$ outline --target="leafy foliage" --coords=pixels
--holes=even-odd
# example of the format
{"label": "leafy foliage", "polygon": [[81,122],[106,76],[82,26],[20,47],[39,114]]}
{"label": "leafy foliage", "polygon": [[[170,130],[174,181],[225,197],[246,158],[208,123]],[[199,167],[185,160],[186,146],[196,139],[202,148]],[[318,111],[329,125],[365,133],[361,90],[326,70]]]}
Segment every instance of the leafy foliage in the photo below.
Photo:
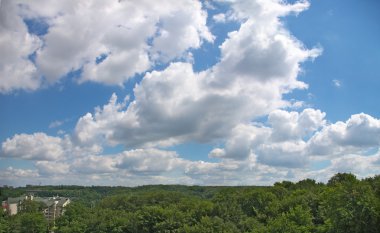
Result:
{"label": "leafy foliage", "polygon": [[[57,220],[54,231],[58,233],[101,232],[107,233],[182,232],[186,233],[199,232],[213,232],[290,233],[356,233],[365,232],[372,233],[379,232],[380,220],[380,176],[359,180],[353,174],[339,173],[330,179],[327,185],[308,179],[295,183],[284,181],[271,187],[210,187],[170,185],[144,186],[134,188],[118,187],[45,186],[31,188],[43,190],[38,194],[55,195],[62,195],[66,194],[74,200],[67,208],[64,215]],[[42,207],[32,202],[24,202],[23,212],[14,216],[0,215],[0,233],[11,232],[46,232],[48,226],[40,211]],[[0,193],[11,196],[20,193],[20,189],[26,192],[25,188],[8,188]]]}

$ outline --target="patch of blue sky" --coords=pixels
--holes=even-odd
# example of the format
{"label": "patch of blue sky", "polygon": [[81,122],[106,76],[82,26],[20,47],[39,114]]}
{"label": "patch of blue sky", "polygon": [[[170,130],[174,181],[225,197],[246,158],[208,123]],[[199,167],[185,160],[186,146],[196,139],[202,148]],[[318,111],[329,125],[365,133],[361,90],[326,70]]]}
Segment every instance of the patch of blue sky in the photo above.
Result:
{"label": "patch of blue sky", "polygon": [[365,151],[364,151],[363,155],[368,156],[372,156],[378,153],[379,151],[380,153],[380,148],[378,147],[371,147],[373,148],[369,148]]}
{"label": "patch of blue sky", "polygon": [[317,161],[312,163],[310,167],[310,169],[315,171],[320,170],[326,168],[331,165],[331,161],[329,160],[320,160],[322,161]]}
{"label": "patch of blue sky", "polygon": [[122,152],[126,150],[124,146],[120,144],[119,145],[113,146],[104,146],[103,149],[102,155],[114,155]]}
{"label": "patch of blue sky", "polygon": [[[94,83],[84,83],[80,85],[67,79],[63,79],[61,84],[31,93],[27,92],[21,92],[17,94],[9,95],[0,95],[0,103],[2,110],[8,114],[0,114],[0,140],[3,141],[7,138],[12,136],[17,133],[31,133],[44,131],[49,129],[49,124],[54,121],[65,119],[75,119],[64,124],[63,128],[51,129],[50,130],[63,130],[70,132],[75,124],[77,119],[88,112],[93,112],[95,107],[101,103],[106,104],[114,91],[115,93],[115,88],[101,85]],[[118,95],[123,97],[126,95]],[[70,104],[70,108],[66,107]]]}
{"label": "patch of blue sky", "polygon": [[49,29],[49,25],[44,18],[25,18],[24,21],[25,25],[27,26],[28,30],[29,33],[32,34],[39,36],[43,36],[43,35],[47,34],[47,33]]}
{"label": "patch of blue sky", "polygon": [[33,53],[28,56],[28,59],[35,64],[37,53],[35,50]]}
{"label": "patch of blue sky", "polygon": [[[285,18],[285,24],[292,34],[308,48],[319,46],[323,47],[323,54],[313,62],[309,61],[301,64],[305,74],[300,75],[299,79],[309,84],[309,89],[305,91],[294,91],[285,97],[304,100],[312,107],[318,108],[327,113],[327,118],[332,122],[348,118],[353,114],[362,112],[379,117],[380,111],[375,100],[380,98],[380,93],[377,89],[380,85],[380,45],[377,41],[380,41],[380,15],[377,10],[380,6],[380,1],[369,0],[364,2],[352,0],[347,0],[344,4],[348,7],[342,7],[340,1],[334,0],[330,1],[311,1],[311,7],[297,16],[290,16]],[[339,80],[342,84],[339,88],[334,84],[334,80]]]}
{"label": "patch of blue sky", "polygon": [[220,61],[221,54],[220,47],[227,37],[229,32],[239,30],[240,24],[236,22],[227,22],[225,23],[214,24],[214,25],[211,29],[212,34],[216,37],[213,43],[206,42],[202,44],[202,46],[198,49],[191,50],[195,62],[193,65],[193,69],[197,72],[205,70],[210,68]]}
{"label": "patch of blue sky", "polygon": [[211,152],[215,147],[215,145],[211,144],[203,143],[203,144],[195,142],[186,142],[188,143],[176,145],[165,149],[168,150],[176,151],[180,157],[188,160],[195,161],[203,160],[204,161],[211,161],[211,160],[208,156],[209,152]]}
{"label": "patch of blue sky", "polygon": [[0,158],[0,170],[4,170],[10,167],[16,168],[19,169],[34,169],[34,162],[30,160],[16,159],[4,157],[5,158]]}
{"label": "patch of blue sky", "polygon": [[109,54],[103,53],[101,54],[97,57],[96,56],[95,62],[96,64],[100,64],[101,63],[105,60],[107,59],[108,55]]}
{"label": "patch of blue sky", "polygon": [[197,49],[189,50],[192,52],[194,60],[193,69],[197,72],[205,70],[210,68],[218,62],[220,61],[220,55],[221,57],[220,48],[221,44],[225,41],[228,36],[228,33],[234,31],[238,30],[240,27],[240,23],[235,21],[227,21],[223,23],[218,23],[213,20],[213,16],[220,13],[225,13],[229,10],[228,6],[221,3],[213,3],[216,4],[222,4],[219,8],[219,6],[214,9],[207,9],[208,15],[207,24],[211,32],[215,36],[215,40],[212,43],[208,42],[203,43],[201,47]]}

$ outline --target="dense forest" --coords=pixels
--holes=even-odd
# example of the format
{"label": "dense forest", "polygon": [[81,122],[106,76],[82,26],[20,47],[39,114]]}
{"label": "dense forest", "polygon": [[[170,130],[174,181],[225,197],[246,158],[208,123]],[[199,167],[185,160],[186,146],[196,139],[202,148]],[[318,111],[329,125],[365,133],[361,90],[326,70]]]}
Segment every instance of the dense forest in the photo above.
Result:
{"label": "dense forest", "polygon": [[[360,180],[353,175],[345,173],[339,173],[330,178],[327,184],[318,183],[310,179],[303,180],[296,183],[285,181],[276,183],[269,187],[248,186],[236,187],[224,187],[161,185],[144,186],[132,188],[126,187],[100,187],[62,186],[32,186],[16,188],[1,188],[0,198],[4,200],[8,197],[15,197],[32,190],[37,191],[39,196],[48,196],[57,195],[70,197],[72,202],[67,208],[65,214],[56,221],[54,227],[49,227],[57,233],[96,232],[112,233],[131,232],[143,233],[154,232],[249,232],[262,233],[271,232],[276,233],[280,232],[301,233],[311,232],[342,233],[380,233],[380,175]],[[48,225],[41,212],[38,204],[29,202],[22,212],[14,216],[0,215],[0,233],[33,232],[47,232]]]}

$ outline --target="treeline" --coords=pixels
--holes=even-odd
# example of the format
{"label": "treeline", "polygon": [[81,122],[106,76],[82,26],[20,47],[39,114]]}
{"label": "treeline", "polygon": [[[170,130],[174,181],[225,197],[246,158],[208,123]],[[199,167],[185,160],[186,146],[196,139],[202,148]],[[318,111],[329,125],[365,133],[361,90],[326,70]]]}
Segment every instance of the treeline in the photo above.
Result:
{"label": "treeline", "polygon": [[28,185],[25,187],[19,187],[15,188],[11,187],[0,187],[0,201],[6,200],[9,197],[17,197],[29,193],[33,193],[38,196],[43,197],[50,197],[54,196],[69,197],[73,200],[78,201],[85,201],[87,205],[91,205],[86,201],[90,200],[95,203],[106,197],[121,194],[130,194],[144,192],[169,191],[174,191],[188,194],[189,195],[198,196],[204,198],[210,198],[217,192],[227,187],[215,186],[196,186],[174,185],[147,185],[136,187],[112,186],[87,186],[67,185],[53,186],[49,185],[45,186],[38,186]]}
{"label": "treeline", "polygon": [[[327,184],[317,183],[313,180],[307,179],[294,183],[286,181],[277,183],[270,187],[221,187],[183,186],[144,186],[135,188],[115,187],[75,187],[71,189],[66,186],[59,187],[55,186],[42,187],[56,191],[60,190],[90,193],[98,197],[97,201],[76,195],[75,200],[69,205],[64,215],[56,221],[54,229],[55,233],[96,232],[114,233],[129,232],[145,233],[154,232],[232,232],[277,233],[281,232],[292,233],[320,232],[331,233],[380,233],[380,176],[358,180],[353,174],[339,173],[332,177]],[[36,206],[23,213],[13,216],[0,216],[0,232],[46,232],[47,224]],[[8,193],[12,190],[2,190]]]}

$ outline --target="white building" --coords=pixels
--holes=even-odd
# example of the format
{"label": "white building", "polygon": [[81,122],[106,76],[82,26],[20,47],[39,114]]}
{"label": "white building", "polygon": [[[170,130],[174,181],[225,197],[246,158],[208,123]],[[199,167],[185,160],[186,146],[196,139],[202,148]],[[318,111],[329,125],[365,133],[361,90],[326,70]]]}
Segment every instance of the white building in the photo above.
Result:
{"label": "white building", "polygon": [[5,211],[10,215],[14,215],[21,211],[23,207],[23,202],[27,200],[34,201],[42,203],[44,207],[42,211],[45,217],[49,222],[53,222],[64,213],[65,207],[70,203],[70,199],[69,198],[61,197],[48,197],[50,198],[35,197],[32,195],[27,195],[23,196],[14,198],[9,198],[5,201],[2,202],[2,206],[4,210]]}
{"label": "white building", "polygon": [[10,215],[14,215],[18,213],[21,210],[22,206],[21,204],[26,200],[32,200],[34,199],[33,195],[24,195],[26,196],[22,196],[14,198],[8,198],[7,201],[3,201],[2,204],[3,209]]}
{"label": "white building", "polygon": [[69,203],[70,205],[70,200],[69,198],[59,197],[53,197],[49,198],[37,198],[42,200],[37,200],[43,202],[46,206],[46,207],[43,211],[45,218],[49,221],[55,221],[55,219],[59,217],[64,213],[65,208]]}

